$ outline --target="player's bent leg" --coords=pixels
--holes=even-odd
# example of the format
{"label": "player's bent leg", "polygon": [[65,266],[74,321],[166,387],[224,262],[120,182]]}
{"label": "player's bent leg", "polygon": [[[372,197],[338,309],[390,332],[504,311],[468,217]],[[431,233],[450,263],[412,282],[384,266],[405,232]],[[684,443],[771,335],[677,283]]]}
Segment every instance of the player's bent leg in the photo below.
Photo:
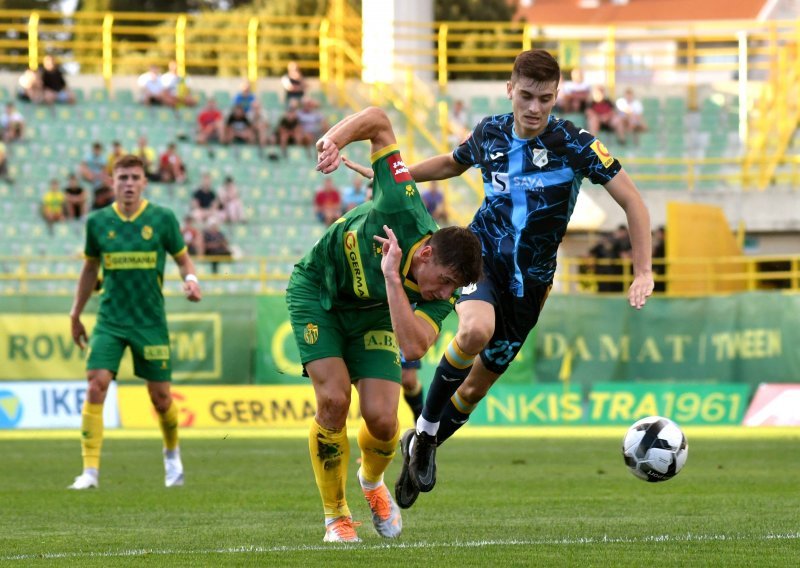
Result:
{"label": "player's bent leg", "polygon": [[437,445],[441,445],[459,429],[467,423],[472,412],[486,395],[491,387],[501,375],[487,369],[484,365],[482,358],[478,357],[467,379],[452,396],[444,411],[437,435]]}
{"label": "player's bent leg", "polygon": [[372,435],[366,423],[362,422],[358,435],[358,443],[361,450],[362,464],[358,472],[358,477],[364,496],[371,509],[373,525],[380,536],[391,538],[398,537],[402,530],[402,519],[399,508],[389,492],[384,481],[384,473],[394,456],[399,434],[398,429],[389,441],[379,440]]}

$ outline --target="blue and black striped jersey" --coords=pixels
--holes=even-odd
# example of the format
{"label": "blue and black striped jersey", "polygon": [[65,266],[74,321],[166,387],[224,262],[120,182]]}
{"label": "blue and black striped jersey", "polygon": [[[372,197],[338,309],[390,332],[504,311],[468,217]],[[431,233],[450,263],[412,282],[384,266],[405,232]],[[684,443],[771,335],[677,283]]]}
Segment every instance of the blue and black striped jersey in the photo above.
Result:
{"label": "blue and black striped jersey", "polygon": [[523,281],[533,281],[545,284],[552,282],[556,267],[557,249],[564,235],[576,202],[582,179],[588,177],[594,184],[606,184],[623,168],[595,136],[568,121],[551,116],[543,133],[532,139],[517,138],[513,130],[513,113],[485,117],[476,126],[468,139],[453,151],[453,157],[459,163],[481,168],[485,198],[470,227],[482,242],[485,267],[499,278],[508,278],[507,286],[514,295],[520,297],[524,295]]}

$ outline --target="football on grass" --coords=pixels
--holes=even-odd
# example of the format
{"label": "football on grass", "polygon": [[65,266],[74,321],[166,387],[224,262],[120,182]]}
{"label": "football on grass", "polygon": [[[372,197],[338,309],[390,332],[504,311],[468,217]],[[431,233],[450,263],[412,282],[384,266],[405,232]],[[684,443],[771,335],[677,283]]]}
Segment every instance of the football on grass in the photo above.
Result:
{"label": "football on grass", "polygon": [[685,464],[688,454],[688,445],[684,434],[677,424],[669,419],[658,416],[650,416],[635,422],[628,430],[623,441],[623,456],[625,463],[633,475],[648,482],[659,482],[669,480],[680,472]]}

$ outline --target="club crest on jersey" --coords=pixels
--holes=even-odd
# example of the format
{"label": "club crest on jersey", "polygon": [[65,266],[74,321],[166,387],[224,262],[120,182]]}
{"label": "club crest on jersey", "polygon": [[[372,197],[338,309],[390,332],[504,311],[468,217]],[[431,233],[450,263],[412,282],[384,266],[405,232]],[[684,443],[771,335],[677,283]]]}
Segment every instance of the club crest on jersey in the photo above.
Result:
{"label": "club crest on jersey", "polygon": [[407,197],[411,197],[415,194],[415,190],[413,186],[409,184],[410,185],[406,185],[405,190]]}
{"label": "club crest on jersey", "polygon": [[540,148],[533,148],[533,155],[532,164],[540,168],[544,167],[548,162],[547,150]]}
{"label": "club crest on jersey", "polygon": [[151,239],[153,235],[153,230],[151,226],[146,225],[142,228],[141,233],[141,235],[144,240],[149,240]]}
{"label": "club crest on jersey", "polygon": [[602,142],[597,138],[590,146],[590,147],[598,157],[605,168],[607,168],[613,163],[614,159],[609,152]]}
{"label": "club crest on jersey", "polygon": [[114,230],[110,230],[109,232],[108,230],[107,237],[109,239],[115,239],[116,235],[116,233]]}
{"label": "club crest on jersey", "polygon": [[396,183],[408,182],[412,181],[412,178],[407,167],[404,163],[399,153],[394,153],[387,157],[387,161],[392,175]]}
{"label": "club crest on jersey", "polygon": [[304,331],[304,339],[307,344],[312,345],[317,342],[319,333],[318,326],[312,323],[308,323]]}

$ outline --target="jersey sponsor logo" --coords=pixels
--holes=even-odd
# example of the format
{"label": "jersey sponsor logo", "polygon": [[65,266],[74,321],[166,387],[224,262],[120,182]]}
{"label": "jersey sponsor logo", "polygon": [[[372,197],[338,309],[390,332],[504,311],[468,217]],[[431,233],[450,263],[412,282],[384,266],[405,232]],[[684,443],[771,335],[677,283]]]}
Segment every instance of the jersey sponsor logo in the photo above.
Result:
{"label": "jersey sponsor logo", "polygon": [[507,173],[493,172],[492,175],[492,184],[493,188],[496,193],[509,193],[509,182]]}
{"label": "jersey sponsor logo", "polygon": [[602,142],[597,138],[590,146],[590,147],[598,157],[605,168],[607,168],[613,163],[614,159],[609,152]]}
{"label": "jersey sponsor logo", "polygon": [[104,253],[103,260],[104,269],[111,270],[156,269],[157,257],[157,251],[151,251],[149,252],[126,252]]}
{"label": "jersey sponsor logo", "polygon": [[308,323],[304,331],[304,339],[307,344],[311,345],[315,344],[318,340],[319,332],[318,326],[312,323]]}
{"label": "jersey sponsor logo", "polygon": [[390,331],[374,330],[376,331],[370,331],[364,335],[364,345],[366,350],[384,350],[399,354],[399,347],[394,333]]}
{"label": "jersey sponsor logo", "polygon": [[170,349],[169,345],[152,345],[148,346],[144,346],[144,356],[145,360],[168,360],[170,357]]}
{"label": "jersey sponsor logo", "polygon": [[365,276],[357,238],[357,233],[354,231],[349,231],[345,233],[344,242],[344,250],[351,273],[353,284],[353,290],[358,298],[369,298],[369,293]]}
{"label": "jersey sponsor logo", "polygon": [[393,177],[396,183],[408,182],[413,180],[399,153],[394,153],[387,157],[387,162]]}
{"label": "jersey sponsor logo", "polygon": [[142,228],[141,233],[141,235],[144,240],[149,240],[152,238],[153,234],[153,228],[148,225],[146,225]]}
{"label": "jersey sponsor logo", "polygon": [[535,148],[533,150],[533,155],[532,164],[540,168],[544,167],[548,162],[547,149]]}
{"label": "jersey sponsor logo", "polygon": [[500,151],[498,152],[492,153],[491,152],[489,156],[491,160],[496,160],[503,157],[504,155],[504,153]]}

